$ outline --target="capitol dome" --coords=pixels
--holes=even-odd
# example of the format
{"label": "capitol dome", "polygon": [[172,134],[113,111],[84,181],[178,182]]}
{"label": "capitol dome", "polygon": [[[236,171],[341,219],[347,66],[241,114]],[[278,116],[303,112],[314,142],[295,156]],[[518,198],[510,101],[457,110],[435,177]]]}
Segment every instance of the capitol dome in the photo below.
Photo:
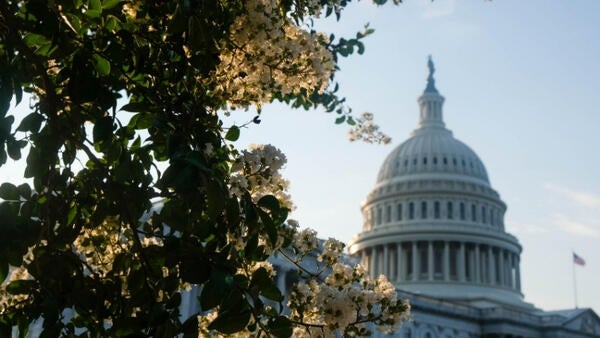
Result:
{"label": "capitol dome", "polygon": [[461,141],[453,137],[452,132],[446,129],[430,128],[421,128],[413,132],[413,136],[394,149],[388,156],[381,167],[377,181],[379,183],[393,180],[397,181],[411,179],[410,176],[423,174],[440,175],[452,174],[468,176],[475,180],[479,180],[483,183],[489,182],[486,170],[481,160],[473,150]]}
{"label": "capitol dome", "polygon": [[357,256],[373,277],[384,273],[400,290],[464,302],[472,305],[484,307],[499,303],[522,307],[532,306],[522,300],[520,275],[520,259],[521,247],[517,239],[505,231],[504,220],[506,205],[491,185],[483,162],[471,148],[456,138],[445,126],[442,109],[444,101],[435,86],[433,62],[429,60],[429,75],[424,93],[419,97],[420,119],[417,129],[412,132],[411,137],[394,149],[383,162],[373,189],[367,196],[361,207],[363,215],[363,231],[354,237],[349,247],[351,253]]}

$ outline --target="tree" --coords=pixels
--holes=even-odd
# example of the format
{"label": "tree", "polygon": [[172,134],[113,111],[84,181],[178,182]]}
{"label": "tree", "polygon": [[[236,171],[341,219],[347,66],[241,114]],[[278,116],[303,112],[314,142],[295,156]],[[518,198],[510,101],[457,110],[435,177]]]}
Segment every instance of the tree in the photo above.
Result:
{"label": "tree", "polygon": [[[396,300],[395,290],[385,279],[371,280],[359,266],[349,267],[339,259],[344,245],[334,240],[325,241],[316,256],[319,261],[316,271],[303,267],[303,259],[317,248],[315,233],[300,230],[286,217],[291,207],[285,195],[285,181],[278,172],[286,157],[271,145],[240,151],[232,144],[240,135],[240,126],[224,126],[221,115],[278,100],[305,109],[321,106],[339,115],[336,122],[355,126],[353,137],[375,142],[387,141],[372,123],[370,115],[355,119],[334,85],[337,58],[364,51],[361,39],[373,31],[367,28],[351,39],[340,39],[313,31],[312,18],[339,14],[348,1],[290,0],[172,0],[152,1],[130,0],[0,1],[0,165],[10,159],[27,162],[24,175],[33,185],[4,183],[0,187],[0,295],[0,336],[10,336],[14,330],[23,337],[33,322],[40,324],[43,337],[76,336],[165,337],[220,333],[286,336],[293,334],[369,334],[364,324],[371,321],[385,329],[397,328],[407,311],[407,304]],[[276,251],[298,266],[300,279],[285,305],[282,293],[273,283],[268,257]],[[180,319],[181,291],[193,286],[201,288],[199,315]],[[24,91],[30,98],[29,114],[17,123],[9,111],[11,100],[21,105]]]}

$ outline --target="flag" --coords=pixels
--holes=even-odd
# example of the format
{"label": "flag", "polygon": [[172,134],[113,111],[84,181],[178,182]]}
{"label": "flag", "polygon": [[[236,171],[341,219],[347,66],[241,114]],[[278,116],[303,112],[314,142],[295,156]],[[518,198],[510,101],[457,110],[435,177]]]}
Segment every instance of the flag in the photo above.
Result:
{"label": "flag", "polygon": [[573,252],[573,260],[574,264],[581,265],[581,266],[585,266],[585,260],[581,257],[577,255],[577,254]]}

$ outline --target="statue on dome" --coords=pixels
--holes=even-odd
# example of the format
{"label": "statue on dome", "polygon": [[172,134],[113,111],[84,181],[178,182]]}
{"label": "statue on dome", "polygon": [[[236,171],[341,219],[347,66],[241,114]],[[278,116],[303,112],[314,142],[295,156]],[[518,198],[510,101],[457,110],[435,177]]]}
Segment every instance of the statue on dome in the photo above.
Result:
{"label": "statue on dome", "polygon": [[435,68],[432,59],[432,58],[430,54],[428,58],[428,63],[427,65],[429,70],[429,74],[427,80],[427,86],[425,90],[425,92],[438,93],[437,89],[435,87],[435,80],[433,76],[435,72]]}

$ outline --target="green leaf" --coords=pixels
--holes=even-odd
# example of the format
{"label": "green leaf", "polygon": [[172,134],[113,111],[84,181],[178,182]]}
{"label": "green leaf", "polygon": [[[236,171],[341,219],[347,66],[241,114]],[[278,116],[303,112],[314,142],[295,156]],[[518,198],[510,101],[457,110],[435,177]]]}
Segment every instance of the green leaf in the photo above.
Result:
{"label": "green leaf", "polygon": [[102,8],[101,0],[89,0],[88,3],[88,9],[97,10],[103,9]]}
{"label": "green leaf", "polygon": [[7,261],[4,257],[0,257],[0,283],[1,283],[7,278],[9,270],[9,265]]}
{"label": "green leaf", "polygon": [[96,144],[109,139],[113,134],[113,120],[109,117],[103,117],[97,121],[94,125],[93,132],[94,143]]}
{"label": "green leaf", "polygon": [[278,211],[280,208],[280,204],[276,197],[272,195],[267,195],[265,196],[264,196],[260,199],[259,200],[257,204],[262,207],[266,208],[272,211]]}
{"label": "green leaf", "polygon": [[109,74],[110,74],[110,62],[98,54],[94,54],[93,56],[94,62],[94,66],[98,73],[105,76]]}
{"label": "green leaf", "polygon": [[130,112],[139,112],[146,111],[148,108],[146,104],[144,103],[140,103],[130,102],[121,107],[121,109],[119,110]]}
{"label": "green leaf", "polygon": [[10,282],[6,287],[6,291],[10,294],[14,295],[23,294],[31,294],[32,289],[35,287],[36,283],[34,280],[17,280]]}
{"label": "green leaf", "polygon": [[119,4],[122,0],[104,0],[102,3],[102,9],[110,9],[114,7]]}
{"label": "green leaf", "polygon": [[288,317],[282,316],[278,316],[273,321],[269,321],[268,325],[270,329],[270,333],[276,337],[280,338],[284,338],[291,337],[293,331],[292,327],[292,323]]}
{"label": "green leaf", "polygon": [[238,127],[234,125],[232,126],[231,126],[225,136],[225,140],[226,139],[230,141],[237,141],[240,135],[240,131]]}
{"label": "green leaf", "polygon": [[38,48],[44,45],[46,45],[51,42],[44,36],[44,35],[32,33],[28,33],[23,39],[23,40],[28,47],[31,47]]}
{"label": "green leaf", "polygon": [[16,160],[14,161],[21,159],[21,143],[17,141],[12,136],[7,140],[6,144],[7,152],[11,159]]}
{"label": "green leaf", "polygon": [[44,121],[44,116],[38,113],[33,112],[29,114],[22,120],[17,129],[17,131],[37,133],[39,130],[43,121]]}
{"label": "green leaf", "polygon": [[1,198],[5,200],[10,200],[14,201],[19,199],[19,194],[18,190],[16,186],[10,183],[2,183],[0,186],[0,198]]}
{"label": "green leaf", "polygon": [[129,126],[139,130],[140,129],[147,129],[154,125],[154,117],[152,114],[146,113],[139,113],[135,115],[134,115],[130,121]]}
{"label": "green leaf", "polygon": [[335,124],[340,124],[344,122],[345,122],[346,118],[346,117],[347,116],[343,115],[341,116],[337,118],[336,117]]}
{"label": "green leaf", "polygon": [[208,182],[206,187],[207,199],[207,213],[210,218],[214,220],[222,213],[225,207],[227,194],[221,187],[218,182],[212,180]]}
{"label": "green leaf", "polygon": [[209,329],[218,331],[225,334],[231,334],[243,330],[249,322],[251,314],[249,310],[245,309],[244,310],[234,311],[224,311],[220,312],[218,316],[208,327]]}
{"label": "green leaf", "polygon": [[276,286],[273,279],[269,275],[266,269],[261,267],[254,272],[252,276],[252,280],[249,288],[254,288],[260,291],[263,296],[267,298],[278,302],[283,300],[284,298],[280,290]]}
{"label": "green leaf", "polygon": [[78,210],[77,205],[73,204],[70,208],[68,213],[67,216],[67,224],[71,224],[75,218],[77,214]]}
{"label": "green leaf", "polygon": [[31,196],[31,192],[32,192],[31,188],[28,183],[24,183],[20,185],[17,188],[18,191],[20,196],[26,199],[29,199]]}
{"label": "green leaf", "polygon": [[184,322],[182,326],[183,336],[183,338],[197,338],[198,336],[198,316],[193,315]]}

